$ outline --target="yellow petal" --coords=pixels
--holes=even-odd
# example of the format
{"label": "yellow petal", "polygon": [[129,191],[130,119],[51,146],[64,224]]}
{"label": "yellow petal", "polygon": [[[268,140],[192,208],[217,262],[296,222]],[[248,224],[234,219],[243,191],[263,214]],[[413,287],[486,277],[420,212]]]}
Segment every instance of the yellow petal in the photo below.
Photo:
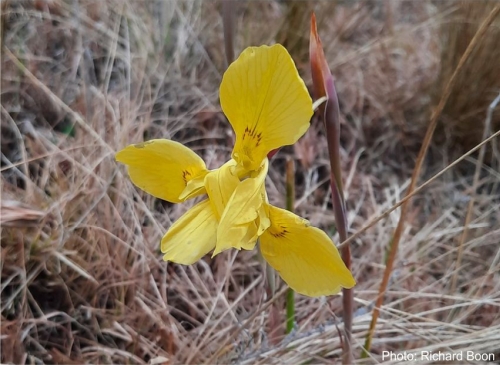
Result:
{"label": "yellow petal", "polygon": [[161,241],[161,250],[164,254],[163,258],[164,260],[186,265],[190,265],[197,261],[215,247],[216,240],[217,220],[208,200],[204,200],[189,210],[178,220],[172,225]]}
{"label": "yellow petal", "polygon": [[128,166],[128,172],[133,183],[139,188],[156,197],[170,202],[177,203],[184,201],[184,200],[204,193],[204,189],[203,184],[198,184],[180,198],[181,193],[186,189],[186,185],[192,180],[203,181],[203,177],[208,173],[205,163],[198,155],[188,148],[177,142],[164,139],[157,139],[142,143],[128,146],[116,154],[116,160],[125,164]]}
{"label": "yellow petal", "polygon": [[261,168],[244,180],[239,182],[226,205],[220,220],[219,226],[217,232],[217,239],[216,248],[213,255],[217,254],[224,250],[231,248],[242,249],[253,249],[258,237],[264,230],[268,228],[270,223],[266,211],[261,208],[264,202],[265,180],[268,169],[268,160],[266,158]]}
{"label": "yellow petal", "polygon": [[178,199],[181,201],[185,201],[192,198],[205,193],[205,188],[204,181],[206,174],[207,176],[208,171],[203,171],[190,180],[188,180],[185,188],[179,196]]}
{"label": "yellow petal", "polygon": [[248,170],[256,170],[270,151],[286,145],[290,145],[296,142],[305,132],[309,126],[310,119],[313,113],[312,101],[304,83],[300,77],[292,59],[284,47],[280,45],[271,46],[251,47],[244,50],[237,60],[231,64],[225,73],[220,88],[220,98],[222,109],[232,125],[236,135],[236,141],[232,157]]}
{"label": "yellow petal", "polygon": [[327,235],[320,229],[310,226],[309,222],[288,211],[269,205],[269,217],[272,225],[260,236],[260,246],[263,257],[280,275],[287,284],[298,293],[313,297],[336,294],[343,288],[351,288],[356,284],[352,275],[343,262],[337,249]]}
{"label": "yellow petal", "polygon": [[225,208],[237,186],[240,184],[239,178],[233,174],[233,168],[236,164],[236,160],[230,160],[218,169],[211,171],[205,176],[204,183],[212,207],[218,219],[220,219],[223,213]]}

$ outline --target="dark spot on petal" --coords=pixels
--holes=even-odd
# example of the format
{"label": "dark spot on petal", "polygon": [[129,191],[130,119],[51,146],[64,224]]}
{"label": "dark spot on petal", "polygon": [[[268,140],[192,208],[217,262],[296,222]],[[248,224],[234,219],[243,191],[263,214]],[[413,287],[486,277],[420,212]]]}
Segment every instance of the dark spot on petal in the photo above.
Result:
{"label": "dark spot on petal", "polygon": [[284,238],[289,232],[286,228],[285,226],[280,226],[280,230],[276,232],[268,231],[276,238]]}
{"label": "dark spot on petal", "polygon": [[189,171],[185,170],[183,172],[183,179],[186,184],[187,184],[188,178],[191,177],[191,173]]}

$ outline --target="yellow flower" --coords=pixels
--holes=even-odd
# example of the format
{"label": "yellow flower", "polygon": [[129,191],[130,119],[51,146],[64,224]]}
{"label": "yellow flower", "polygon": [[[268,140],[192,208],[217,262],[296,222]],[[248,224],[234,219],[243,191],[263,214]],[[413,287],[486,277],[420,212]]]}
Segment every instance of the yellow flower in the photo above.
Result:
{"label": "yellow flower", "polygon": [[216,170],[209,171],[201,158],[188,148],[177,142],[159,139],[129,146],[116,154],[116,160],[127,165],[130,177],[135,185],[154,196],[177,204],[193,197],[207,194],[207,198],[193,207],[172,225],[161,241],[161,249],[165,260],[187,265],[195,262],[212,250],[214,255],[231,248],[252,250],[259,239],[262,255],[292,289],[307,296],[328,295],[338,293],[342,287],[351,289],[355,284],[355,280],[344,264],[336,248],[325,233],[294,214],[269,204],[265,189],[265,179],[268,169],[267,155],[278,148],[295,143],[307,131],[313,111],[311,98],[288,52],[280,45],[247,48],[225,73],[220,88],[220,98],[222,109],[234,129],[236,138],[231,160]]}

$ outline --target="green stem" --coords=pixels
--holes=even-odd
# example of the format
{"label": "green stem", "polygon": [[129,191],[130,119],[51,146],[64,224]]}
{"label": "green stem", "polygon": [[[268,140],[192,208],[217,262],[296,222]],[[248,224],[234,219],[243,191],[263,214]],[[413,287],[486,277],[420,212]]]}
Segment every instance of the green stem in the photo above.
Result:
{"label": "green stem", "polygon": [[293,330],[295,325],[295,293],[293,289],[289,288],[288,288],[286,300],[286,334],[290,334]]}
{"label": "green stem", "polygon": [[[292,212],[294,211],[295,189],[295,167],[293,159],[289,158],[288,157],[286,165],[286,209]],[[286,303],[286,335],[292,332],[294,328],[295,320],[295,298],[293,289],[289,288],[287,292]]]}

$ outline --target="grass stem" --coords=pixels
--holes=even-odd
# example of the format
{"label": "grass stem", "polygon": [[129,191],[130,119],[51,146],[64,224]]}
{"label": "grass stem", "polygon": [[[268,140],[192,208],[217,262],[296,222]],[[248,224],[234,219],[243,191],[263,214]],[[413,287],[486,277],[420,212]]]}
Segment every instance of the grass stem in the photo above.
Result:
{"label": "grass stem", "polygon": [[[294,160],[288,157],[286,164],[286,209],[292,212],[294,211],[295,191],[295,167]],[[293,289],[289,288],[287,292],[286,301],[286,335],[292,332],[294,328],[295,322],[295,294]]]}

